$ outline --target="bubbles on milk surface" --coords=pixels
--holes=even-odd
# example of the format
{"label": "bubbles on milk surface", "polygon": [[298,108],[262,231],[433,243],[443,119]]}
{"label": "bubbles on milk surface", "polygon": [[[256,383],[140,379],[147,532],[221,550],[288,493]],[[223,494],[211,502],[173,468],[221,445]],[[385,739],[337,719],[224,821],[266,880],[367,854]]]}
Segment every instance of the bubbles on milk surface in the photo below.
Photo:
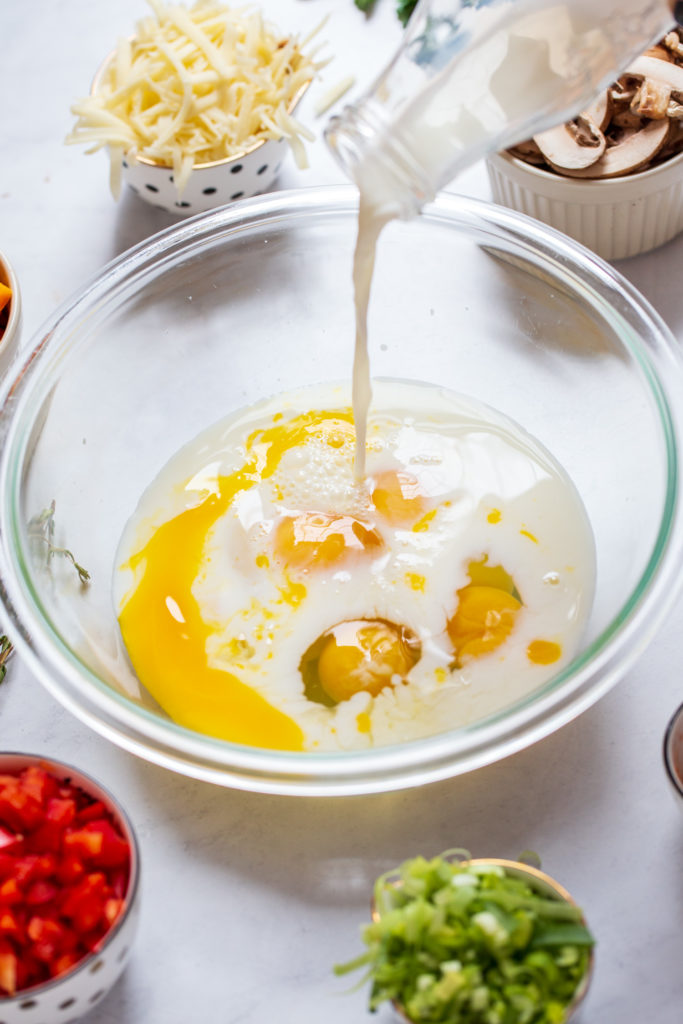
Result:
{"label": "bubbles on milk surface", "polygon": [[575,487],[552,457],[517,425],[487,407],[427,384],[376,381],[366,440],[366,476],[354,477],[355,433],[348,395],[339,384],[320,385],[282,394],[216,423],[174,456],[147,489],[120,540],[114,594],[124,642],[141,682],[176,722],[209,735],[255,746],[311,751],[355,749],[411,740],[476,721],[539,687],[572,657],[589,613],[594,590],[595,556],[590,526]]}

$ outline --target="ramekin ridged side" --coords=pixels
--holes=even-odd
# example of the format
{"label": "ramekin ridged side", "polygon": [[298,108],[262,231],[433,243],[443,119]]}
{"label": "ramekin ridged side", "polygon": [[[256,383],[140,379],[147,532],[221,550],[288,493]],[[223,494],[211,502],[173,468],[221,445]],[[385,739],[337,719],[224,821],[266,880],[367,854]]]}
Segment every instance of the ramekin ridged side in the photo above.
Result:
{"label": "ramekin ridged side", "polygon": [[624,177],[599,180],[573,179],[536,167],[506,153],[498,153],[487,158],[487,169],[494,202],[533,217],[570,236],[605,259],[613,260],[631,257],[663,245],[683,230],[683,153],[651,169]]}

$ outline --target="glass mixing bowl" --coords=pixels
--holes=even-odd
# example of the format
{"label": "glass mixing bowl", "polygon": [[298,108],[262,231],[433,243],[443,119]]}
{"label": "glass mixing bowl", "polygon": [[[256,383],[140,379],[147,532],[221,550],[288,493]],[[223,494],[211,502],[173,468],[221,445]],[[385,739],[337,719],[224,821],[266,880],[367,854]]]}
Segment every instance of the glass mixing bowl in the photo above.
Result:
{"label": "glass mixing bowl", "polygon": [[[334,794],[376,791],[414,785],[470,770],[530,744],[576,716],[612,686],[649,641],[672,599],[681,565],[682,528],[678,501],[683,375],[673,339],[657,315],[614,270],[562,235],[511,211],[444,195],[417,220],[390,225],[380,243],[370,319],[373,375],[426,381],[471,395],[517,420],[556,456],[578,487],[592,524],[597,548],[597,593],[583,644],[575,659],[543,687],[483,720],[415,742],[358,752],[293,754],[231,744],[180,728],[142,691],[122,649],[111,593],[114,558],[121,533],[143,490],[173,453],[197,433],[229,412],[280,391],[323,380],[349,379],[354,319],[350,274],[356,222],[356,192],[345,188],[322,188],[263,197],[198,217],[152,238],[109,265],[47,323],[0,396],[0,429],[5,440],[0,481],[1,571],[8,628],[37,676],[74,714],[123,747],[169,768],[225,785],[277,793]],[[55,556],[46,568],[45,514],[55,502],[53,543],[70,548],[92,578],[83,586],[67,559]]]}

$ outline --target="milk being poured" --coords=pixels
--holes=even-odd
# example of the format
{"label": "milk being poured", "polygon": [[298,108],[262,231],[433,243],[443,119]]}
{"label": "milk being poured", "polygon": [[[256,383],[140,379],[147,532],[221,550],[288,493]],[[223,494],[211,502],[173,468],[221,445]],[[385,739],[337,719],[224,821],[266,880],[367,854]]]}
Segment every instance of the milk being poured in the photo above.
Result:
{"label": "milk being poured", "polygon": [[372,394],[367,339],[367,314],[377,241],[384,226],[392,219],[412,216],[458,173],[492,150],[505,148],[574,115],[615,78],[626,64],[671,27],[673,4],[664,0],[575,0],[559,4],[542,0],[423,0],[416,10],[399,53],[362,101],[331,122],[326,134],[334,153],[360,189],[359,225],[353,272],[356,309],[356,337],[353,377],[353,402],[356,430],[356,478],[364,476],[366,423]]}

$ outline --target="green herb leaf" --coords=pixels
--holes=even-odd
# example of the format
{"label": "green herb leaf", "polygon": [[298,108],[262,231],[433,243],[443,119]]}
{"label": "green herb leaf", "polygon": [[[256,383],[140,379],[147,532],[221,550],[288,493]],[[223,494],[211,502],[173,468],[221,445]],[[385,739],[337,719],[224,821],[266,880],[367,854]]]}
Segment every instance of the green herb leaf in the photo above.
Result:
{"label": "green herb leaf", "polygon": [[354,0],[355,6],[359,9],[364,12],[368,12],[372,7],[375,1],[376,0]]}
{"label": "green herb leaf", "polygon": [[71,561],[78,574],[81,583],[86,584],[90,579],[90,572],[77,562],[72,552],[66,548],[55,546],[54,541],[55,526],[54,517],[56,504],[53,499],[50,506],[31,518],[28,525],[28,536],[35,543],[44,548],[47,567],[55,555],[64,557]]}
{"label": "green herb leaf", "polygon": [[417,0],[397,0],[397,15],[404,26],[406,25],[417,4]]}
{"label": "green herb leaf", "polygon": [[0,684],[4,681],[7,670],[7,662],[14,650],[13,646],[8,637],[4,634],[0,636]]}

